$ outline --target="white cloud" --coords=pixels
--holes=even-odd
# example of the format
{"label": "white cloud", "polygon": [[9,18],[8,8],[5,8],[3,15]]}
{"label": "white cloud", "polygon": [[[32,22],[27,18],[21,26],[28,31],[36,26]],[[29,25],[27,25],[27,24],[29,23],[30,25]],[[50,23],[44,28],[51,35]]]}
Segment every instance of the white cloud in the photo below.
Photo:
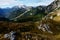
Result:
{"label": "white cloud", "polygon": [[[40,5],[45,6],[47,6],[53,2],[55,0],[32,0],[34,1],[30,0],[27,2],[29,3],[25,3],[25,5],[30,6],[31,6],[35,7]],[[38,2],[35,2],[36,1]],[[24,4],[24,3],[23,2],[23,4]]]}
{"label": "white cloud", "polygon": [[4,8],[5,7],[11,7],[17,5],[22,5],[22,1],[18,2],[20,1],[12,0],[0,0],[0,7]]}
{"label": "white cloud", "polygon": [[[37,0],[32,0],[34,1],[28,0],[30,1],[26,0],[0,0],[0,7],[3,8],[8,7],[12,7],[18,5],[23,5],[23,4],[27,6],[37,6],[42,5],[46,6],[50,4],[50,3],[54,1],[55,0],[40,0],[42,1]],[[35,2],[37,1],[37,3]],[[27,4],[27,2],[28,2],[28,3]]]}
{"label": "white cloud", "polygon": [[51,4],[54,0],[41,0],[41,2],[35,3],[30,3],[29,7],[30,6],[35,6],[35,7],[40,5],[43,6],[47,6]]}

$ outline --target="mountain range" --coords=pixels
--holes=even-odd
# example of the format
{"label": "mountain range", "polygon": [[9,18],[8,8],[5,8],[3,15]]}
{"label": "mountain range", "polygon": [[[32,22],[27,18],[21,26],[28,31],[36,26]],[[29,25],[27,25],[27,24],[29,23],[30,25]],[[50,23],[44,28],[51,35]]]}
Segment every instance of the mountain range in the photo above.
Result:
{"label": "mountain range", "polygon": [[20,6],[22,7],[18,6],[15,6],[11,8],[0,8],[0,16],[7,17],[11,14],[11,12],[15,11],[19,9],[22,11],[23,10],[25,10],[25,6]]}
{"label": "mountain range", "polygon": [[24,18],[28,16],[34,15],[40,13],[40,9],[38,5],[38,7],[27,6],[24,5],[20,6],[15,6],[11,8],[0,8],[0,16],[6,18],[11,19],[16,17],[28,10],[31,10],[29,11],[25,14],[24,15],[23,14]]}
{"label": "mountain range", "polygon": [[18,10],[21,12],[21,11],[25,11],[32,8],[31,6],[28,7],[24,5],[20,6],[15,6],[11,8],[0,8],[0,17],[2,15],[3,16],[7,16],[11,14],[11,12]]}

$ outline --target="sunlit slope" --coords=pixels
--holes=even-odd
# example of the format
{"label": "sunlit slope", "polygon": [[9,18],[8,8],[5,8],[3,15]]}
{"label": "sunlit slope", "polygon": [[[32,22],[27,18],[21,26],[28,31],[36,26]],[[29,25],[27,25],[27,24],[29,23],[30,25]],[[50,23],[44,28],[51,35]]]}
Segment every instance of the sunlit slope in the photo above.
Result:
{"label": "sunlit slope", "polygon": [[56,40],[60,40],[60,10],[57,10],[53,12],[45,18],[47,19],[42,21],[45,22],[43,23],[49,24],[50,28],[50,29],[53,33],[53,38]]}

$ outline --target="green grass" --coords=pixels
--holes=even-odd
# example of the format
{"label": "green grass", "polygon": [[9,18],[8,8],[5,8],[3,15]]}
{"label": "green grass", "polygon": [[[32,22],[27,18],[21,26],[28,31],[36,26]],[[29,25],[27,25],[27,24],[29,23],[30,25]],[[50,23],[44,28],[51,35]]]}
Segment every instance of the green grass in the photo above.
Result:
{"label": "green grass", "polygon": [[19,18],[17,20],[18,22],[22,22],[31,21],[35,22],[33,21],[39,21],[47,14],[42,13],[38,13],[38,14],[30,16]]}

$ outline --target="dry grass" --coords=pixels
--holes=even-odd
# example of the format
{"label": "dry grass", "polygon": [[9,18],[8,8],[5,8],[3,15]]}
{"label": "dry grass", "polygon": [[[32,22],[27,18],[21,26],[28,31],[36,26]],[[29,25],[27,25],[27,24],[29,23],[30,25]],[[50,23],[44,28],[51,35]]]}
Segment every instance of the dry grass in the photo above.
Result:
{"label": "dry grass", "polygon": [[55,16],[53,20],[59,22],[60,22],[60,16],[56,16],[56,18]]}

